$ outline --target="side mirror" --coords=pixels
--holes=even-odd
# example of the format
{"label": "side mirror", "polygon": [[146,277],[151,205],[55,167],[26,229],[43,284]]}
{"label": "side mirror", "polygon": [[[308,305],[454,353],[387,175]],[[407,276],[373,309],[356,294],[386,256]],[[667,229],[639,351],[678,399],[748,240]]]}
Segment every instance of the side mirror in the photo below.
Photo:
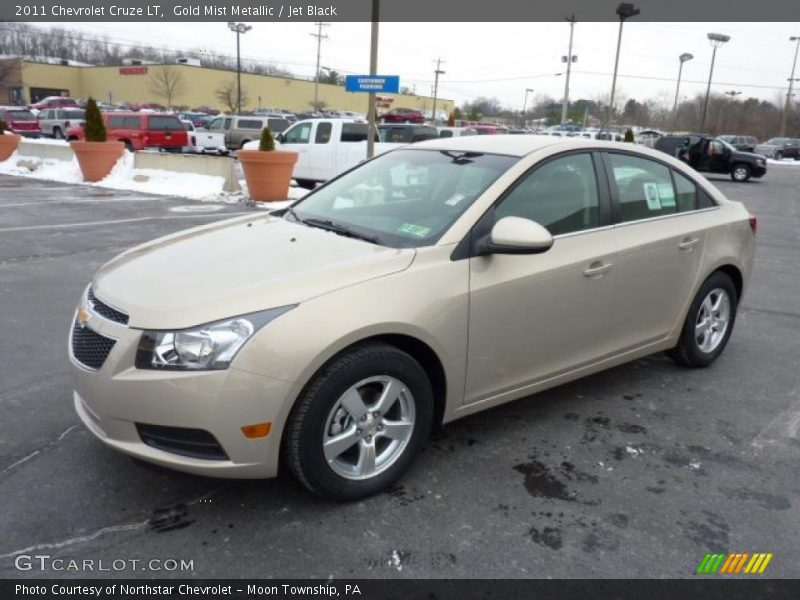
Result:
{"label": "side mirror", "polygon": [[283,133],[278,133],[277,135],[276,133],[275,139],[277,142],[282,143],[284,142],[284,137]]}
{"label": "side mirror", "polygon": [[553,236],[545,227],[534,221],[525,218],[509,216],[501,219],[493,226],[488,238],[482,245],[479,254],[534,254],[546,252],[551,248],[554,242]]}

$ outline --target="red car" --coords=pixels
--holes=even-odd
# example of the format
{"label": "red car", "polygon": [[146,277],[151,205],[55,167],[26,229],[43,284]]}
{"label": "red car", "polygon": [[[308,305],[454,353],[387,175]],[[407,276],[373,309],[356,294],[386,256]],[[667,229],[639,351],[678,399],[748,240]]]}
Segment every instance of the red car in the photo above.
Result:
{"label": "red car", "polygon": [[385,123],[424,123],[425,118],[422,112],[416,109],[402,108],[394,108],[381,115],[381,121]]}
{"label": "red car", "polygon": [[41,133],[40,125],[38,120],[28,109],[20,107],[0,107],[0,117],[6,124],[6,128],[13,133],[27,137],[38,138]]}
{"label": "red car", "polygon": [[78,108],[78,103],[73,99],[67,97],[55,96],[48,96],[32,105],[31,108],[37,110],[65,108]]}
{"label": "red car", "polygon": [[[122,112],[103,113],[103,118],[106,126],[109,140],[123,141],[130,152],[147,148],[156,148],[181,152],[181,148],[188,145],[188,135],[183,125],[178,117],[174,115],[154,113]],[[70,128],[67,132],[67,140],[84,140],[84,122],[79,126]]]}

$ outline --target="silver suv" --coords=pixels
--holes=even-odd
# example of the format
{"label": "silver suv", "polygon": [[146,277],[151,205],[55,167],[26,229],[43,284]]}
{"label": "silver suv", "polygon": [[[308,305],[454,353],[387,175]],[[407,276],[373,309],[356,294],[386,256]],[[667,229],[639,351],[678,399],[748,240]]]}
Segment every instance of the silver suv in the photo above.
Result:
{"label": "silver suv", "polygon": [[260,139],[262,130],[266,127],[270,128],[273,133],[278,133],[287,129],[290,124],[288,120],[281,117],[257,115],[220,115],[208,123],[206,129],[211,132],[224,132],[226,147],[230,149],[240,149],[248,142]]}
{"label": "silver suv", "polygon": [[85,118],[85,110],[77,108],[60,108],[58,109],[46,109],[39,111],[38,116],[42,135],[59,139],[65,139],[66,131],[71,127],[81,124]]}

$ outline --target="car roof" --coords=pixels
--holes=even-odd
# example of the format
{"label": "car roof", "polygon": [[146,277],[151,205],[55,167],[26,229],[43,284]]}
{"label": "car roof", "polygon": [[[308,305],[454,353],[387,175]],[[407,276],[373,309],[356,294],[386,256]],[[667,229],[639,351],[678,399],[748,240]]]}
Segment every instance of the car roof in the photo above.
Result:
{"label": "car roof", "polygon": [[506,135],[468,136],[448,138],[441,138],[416,143],[413,147],[442,150],[469,151],[503,154],[521,157],[543,148],[556,145],[562,145],[566,148],[571,147],[597,146],[592,141],[579,138],[563,138],[551,136],[530,134],[510,136]]}

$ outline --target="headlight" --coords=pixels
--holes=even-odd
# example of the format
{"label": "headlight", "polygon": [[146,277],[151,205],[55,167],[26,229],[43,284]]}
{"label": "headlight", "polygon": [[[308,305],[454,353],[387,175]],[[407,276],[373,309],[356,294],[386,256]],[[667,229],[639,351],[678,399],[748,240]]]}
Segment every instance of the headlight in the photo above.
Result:
{"label": "headlight", "polygon": [[296,304],[244,315],[199,326],[195,328],[171,331],[146,331],[142,334],[136,355],[136,367],[142,369],[203,370],[215,370],[226,369],[241,348],[253,334],[268,323],[296,306]]}

